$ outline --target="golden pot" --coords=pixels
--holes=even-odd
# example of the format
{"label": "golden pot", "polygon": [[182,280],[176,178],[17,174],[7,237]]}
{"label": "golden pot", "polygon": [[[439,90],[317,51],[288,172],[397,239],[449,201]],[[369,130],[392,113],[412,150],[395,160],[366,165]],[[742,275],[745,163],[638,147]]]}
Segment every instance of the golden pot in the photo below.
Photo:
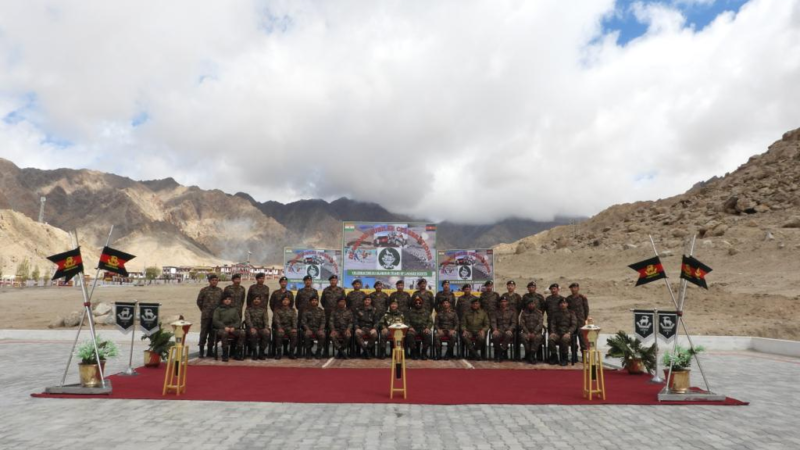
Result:
{"label": "golden pot", "polygon": [[638,359],[632,359],[628,361],[625,367],[629,374],[642,374],[644,371],[644,366],[642,360],[637,358]]}
{"label": "golden pot", "polygon": [[144,350],[144,367],[159,367],[161,360],[160,354],[153,352],[149,350]]}
{"label": "golden pot", "polygon": [[[673,370],[671,379],[668,380],[668,385],[671,392],[682,394],[688,392],[690,385],[690,375],[691,371],[688,369],[684,370]],[[665,368],[665,377],[668,376],[669,371]]]}
{"label": "golden pot", "polygon": [[[101,385],[100,371],[97,364],[87,364],[79,363],[80,382],[82,387],[96,387]],[[101,363],[103,371],[105,371],[105,362],[104,359]]]}

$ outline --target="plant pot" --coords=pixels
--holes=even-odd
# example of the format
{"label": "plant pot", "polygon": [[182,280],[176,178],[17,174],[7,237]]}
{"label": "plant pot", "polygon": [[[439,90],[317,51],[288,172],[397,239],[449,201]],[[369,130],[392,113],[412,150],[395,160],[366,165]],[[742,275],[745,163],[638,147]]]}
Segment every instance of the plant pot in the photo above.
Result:
{"label": "plant pot", "polygon": [[144,350],[144,367],[159,367],[161,361],[161,357],[159,353],[153,352],[149,350]]}
{"label": "plant pot", "polygon": [[[97,364],[87,364],[79,363],[80,382],[82,387],[96,387],[101,385],[102,383],[100,376],[100,370]],[[105,372],[105,360],[102,360],[100,365]]]}
{"label": "plant pot", "polygon": [[644,366],[641,358],[630,359],[626,364],[625,367],[629,374],[640,374],[644,373]]}
{"label": "plant pot", "polygon": [[[673,369],[671,379],[667,379],[667,384],[671,392],[682,394],[688,392],[690,385],[690,375],[691,371],[689,369],[681,370],[677,370]],[[664,369],[665,378],[668,378],[669,374],[669,369]]]}

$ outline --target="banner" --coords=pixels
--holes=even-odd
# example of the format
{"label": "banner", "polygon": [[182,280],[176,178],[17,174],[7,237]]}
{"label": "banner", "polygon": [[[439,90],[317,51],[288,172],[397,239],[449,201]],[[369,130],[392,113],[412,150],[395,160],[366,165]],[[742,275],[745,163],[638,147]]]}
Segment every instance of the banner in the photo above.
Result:
{"label": "banner", "polygon": [[316,290],[321,290],[329,286],[328,278],[334,274],[341,277],[341,264],[342,254],[341,250],[297,248],[284,248],[284,274],[288,280],[288,290],[296,291],[304,286],[303,278],[308,275],[313,279],[312,285]]}
{"label": "banner", "polygon": [[159,330],[159,304],[155,303],[139,303],[140,317],[140,330],[146,335],[150,335]]}
{"label": "banner", "polygon": [[474,292],[480,292],[485,282],[494,279],[493,249],[459,249],[455,250],[438,250],[438,290],[442,289],[441,283],[446,280],[450,282],[451,290],[459,292],[465,284],[470,284]]}
{"label": "banner", "polygon": [[126,263],[136,257],[134,256],[107,246],[103,248],[97,268],[103,270],[116,273],[124,277],[128,277],[129,275],[125,267]]}
{"label": "banner", "polygon": [[693,257],[684,255],[682,260],[681,273],[681,278],[698,286],[703,288],[708,289],[707,282],[706,284],[705,276],[712,271],[712,269]]}
{"label": "banner", "polygon": [[678,319],[677,311],[665,311],[663,312],[659,311],[659,322],[658,327],[659,335],[667,342],[671,342],[675,337],[677,331]]}
{"label": "banner", "polygon": [[635,286],[639,286],[661,279],[667,278],[665,271],[659,257],[658,256],[627,266],[639,273],[639,278],[638,278]]}
{"label": "banner", "polygon": [[653,336],[654,330],[654,311],[650,310],[634,310],[634,335],[643,342]]}
{"label": "banner", "polygon": [[343,222],[343,268],[342,283],[343,287],[350,287],[355,278],[361,279],[365,289],[374,286],[375,281],[380,281],[388,288],[393,288],[398,280],[404,280],[408,290],[413,291],[419,279],[424,278],[431,287],[436,285],[437,268],[436,263],[436,225],[427,223],[399,223]]}
{"label": "banner", "polygon": [[122,302],[116,302],[114,311],[116,327],[125,335],[133,329],[135,320],[135,311],[136,303]]}
{"label": "banner", "polygon": [[80,247],[75,248],[75,249],[62,253],[47,257],[47,259],[53,262],[57,265],[57,269],[52,278],[54,280],[64,277],[64,282],[67,283],[72,278],[84,270],[80,248]]}

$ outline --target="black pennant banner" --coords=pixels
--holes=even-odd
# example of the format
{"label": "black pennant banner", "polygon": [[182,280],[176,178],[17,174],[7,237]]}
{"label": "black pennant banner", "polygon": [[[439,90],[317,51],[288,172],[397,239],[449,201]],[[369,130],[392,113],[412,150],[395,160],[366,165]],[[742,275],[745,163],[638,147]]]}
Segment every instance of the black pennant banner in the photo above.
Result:
{"label": "black pennant banner", "polygon": [[140,313],[140,328],[143,333],[148,336],[156,332],[159,328],[159,308],[160,304],[154,303],[140,303],[139,307]]}
{"label": "black pennant banner", "polygon": [[116,302],[114,311],[116,327],[124,334],[128,333],[133,329],[135,320],[135,311],[136,303],[122,302]]}

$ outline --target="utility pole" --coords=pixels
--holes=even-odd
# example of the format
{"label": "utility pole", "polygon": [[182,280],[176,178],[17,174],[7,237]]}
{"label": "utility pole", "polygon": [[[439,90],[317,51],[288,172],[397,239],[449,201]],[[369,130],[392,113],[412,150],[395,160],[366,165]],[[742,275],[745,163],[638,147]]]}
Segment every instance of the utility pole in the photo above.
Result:
{"label": "utility pole", "polygon": [[41,197],[40,198],[40,209],[38,218],[38,222],[40,223],[44,223],[44,211],[46,199],[47,198],[43,196]]}

